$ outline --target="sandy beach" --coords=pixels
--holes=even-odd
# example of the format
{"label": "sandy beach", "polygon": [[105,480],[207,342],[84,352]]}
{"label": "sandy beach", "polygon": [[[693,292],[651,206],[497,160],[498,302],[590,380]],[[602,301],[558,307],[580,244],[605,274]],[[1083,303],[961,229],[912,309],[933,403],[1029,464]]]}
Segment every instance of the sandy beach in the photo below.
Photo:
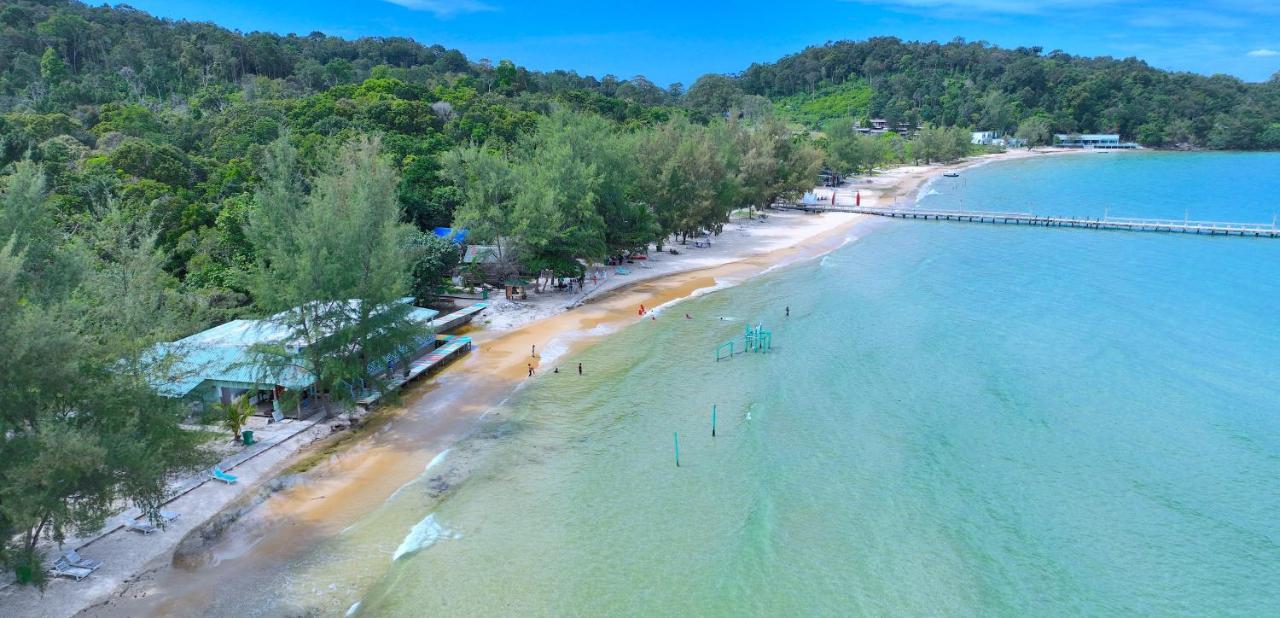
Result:
{"label": "sandy beach", "polygon": [[[12,585],[0,590],[0,604],[12,615],[36,616],[184,614],[219,592],[208,584],[270,575],[283,560],[340,531],[368,514],[399,488],[421,475],[428,462],[476,430],[480,421],[525,381],[530,364],[538,374],[552,372],[559,358],[638,320],[637,307],[659,308],[656,320],[677,319],[678,308],[669,315],[660,308],[705,291],[734,285],[766,271],[821,256],[847,243],[872,216],[843,213],[770,212],[766,222],[750,219],[733,220],[708,248],[676,245],[681,255],[659,254],[648,269],[630,265],[630,275],[613,274],[579,294],[553,293],[530,296],[529,302],[494,301],[488,315],[469,332],[476,342],[474,351],[439,374],[404,391],[401,404],[377,409],[358,429],[330,434],[328,425],[303,435],[291,446],[271,450],[236,472],[242,480],[238,486],[200,487],[166,506],[184,516],[167,530],[146,536],[117,530],[82,548],[83,554],[108,563],[84,582],[53,580],[44,593]],[[936,174],[990,161],[1043,155],[1039,152],[1017,151],[973,158],[951,165],[903,166],[835,188],[837,202],[851,204],[856,191],[865,207],[907,205],[923,184]],[[817,188],[818,196],[830,198],[831,188]],[[446,484],[462,480],[443,475]]]}

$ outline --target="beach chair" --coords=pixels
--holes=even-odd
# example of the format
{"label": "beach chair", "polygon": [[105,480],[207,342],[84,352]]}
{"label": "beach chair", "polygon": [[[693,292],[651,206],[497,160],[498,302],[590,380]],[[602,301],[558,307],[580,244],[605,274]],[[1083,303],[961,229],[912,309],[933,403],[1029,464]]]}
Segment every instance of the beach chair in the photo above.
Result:
{"label": "beach chair", "polygon": [[148,535],[159,530],[159,527],[154,524],[148,519],[126,519],[124,522],[125,527],[129,530]]}
{"label": "beach chair", "polygon": [[175,512],[164,510],[159,510],[156,514],[155,518],[149,517],[145,517],[141,519],[130,519],[125,521],[124,524],[129,530],[140,532],[146,535],[161,529],[152,521],[157,519],[163,524],[167,524],[179,518],[180,514]]}
{"label": "beach chair", "polygon": [[71,549],[63,552],[63,557],[71,566],[88,569],[92,571],[96,570],[105,564],[103,560],[88,559],[81,557],[76,550]]}
{"label": "beach chair", "polygon": [[71,578],[78,582],[92,574],[93,570],[86,568],[72,565],[64,558],[59,558],[50,569],[50,573],[55,576]]}
{"label": "beach chair", "polygon": [[630,275],[630,270],[624,267],[619,266],[615,270],[615,274],[622,275]]}
{"label": "beach chair", "polygon": [[238,480],[236,476],[226,473],[220,467],[216,466],[211,470],[211,477],[216,480],[220,481],[229,485],[231,484],[235,484]]}

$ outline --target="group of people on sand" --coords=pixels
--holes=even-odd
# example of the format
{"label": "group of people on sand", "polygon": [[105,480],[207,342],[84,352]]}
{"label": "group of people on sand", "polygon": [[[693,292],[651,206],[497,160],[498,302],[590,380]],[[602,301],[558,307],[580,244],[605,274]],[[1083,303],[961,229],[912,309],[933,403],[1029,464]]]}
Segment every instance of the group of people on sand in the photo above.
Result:
{"label": "group of people on sand", "polygon": [[[532,363],[527,363],[528,377],[533,377],[535,373],[535,369]],[[580,376],[584,374],[583,369],[583,362],[577,362],[577,372]],[[536,349],[536,344],[531,346],[531,358],[537,358]],[[559,367],[555,367],[552,372],[559,375]]]}

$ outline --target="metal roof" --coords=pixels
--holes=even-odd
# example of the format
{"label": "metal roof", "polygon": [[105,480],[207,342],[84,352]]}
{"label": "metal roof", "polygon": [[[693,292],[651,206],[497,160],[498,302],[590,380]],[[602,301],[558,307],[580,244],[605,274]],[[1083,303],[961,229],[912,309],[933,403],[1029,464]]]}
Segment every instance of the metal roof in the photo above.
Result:
{"label": "metal roof", "polygon": [[[185,396],[207,381],[232,382],[249,385],[260,384],[264,386],[277,385],[296,390],[309,386],[314,380],[314,375],[299,367],[291,367],[278,376],[265,376],[255,361],[252,347],[259,344],[295,344],[289,329],[280,323],[280,318],[289,312],[283,312],[262,320],[242,319],[234,320],[170,343],[161,343],[154,347],[151,355],[154,362],[168,364],[165,372],[170,377],[153,384],[154,389],[167,396],[176,397]],[[414,306],[408,317],[412,320],[426,324],[439,315],[438,311]]]}

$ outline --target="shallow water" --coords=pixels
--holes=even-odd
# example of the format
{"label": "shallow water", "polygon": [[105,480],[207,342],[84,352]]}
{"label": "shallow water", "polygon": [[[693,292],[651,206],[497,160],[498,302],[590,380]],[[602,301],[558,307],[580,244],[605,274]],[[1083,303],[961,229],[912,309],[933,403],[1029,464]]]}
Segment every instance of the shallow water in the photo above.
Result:
{"label": "shallow water", "polygon": [[[1280,610],[1280,490],[1279,282],[1280,241],[933,223],[885,222],[829,257],[681,304],[656,321],[642,321],[564,362],[584,361],[588,375],[548,375],[518,393],[493,422],[501,433],[465,483],[426,515],[449,533],[401,557],[361,601],[361,615],[412,615],[423,611],[520,615],[693,614],[1273,614]],[[1086,197],[1100,194],[1113,216],[1182,216],[1177,196],[1198,195],[1191,218],[1266,221],[1275,206],[1280,155],[1125,154],[1057,158],[988,165],[934,184],[929,206],[1006,210],[1027,195],[1047,212],[1087,215]],[[747,321],[773,329],[775,350],[714,363],[715,346],[736,336]],[[680,434],[681,467],[674,466],[673,431]],[[393,547],[411,532],[385,530]],[[717,405],[717,438],[710,437],[711,405]]]}

